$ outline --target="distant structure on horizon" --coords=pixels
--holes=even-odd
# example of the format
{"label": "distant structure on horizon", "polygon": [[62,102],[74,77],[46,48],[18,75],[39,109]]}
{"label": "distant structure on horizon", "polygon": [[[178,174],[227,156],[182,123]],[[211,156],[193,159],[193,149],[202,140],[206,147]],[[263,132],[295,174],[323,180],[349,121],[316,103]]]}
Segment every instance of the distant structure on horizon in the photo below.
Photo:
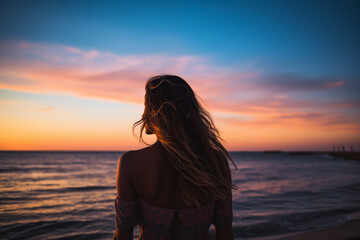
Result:
{"label": "distant structure on horizon", "polygon": [[[342,145],[336,145],[338,146],[333,146],[332,148],[333,152],[346,152],[346,146]],[[354,148],[355,150],[356,152],[356,148],[352,146],[354,145],[350,145],[349,150],[349,152],[354,152]],[[360,151],[360,146],[359,144],[358,151]]]}

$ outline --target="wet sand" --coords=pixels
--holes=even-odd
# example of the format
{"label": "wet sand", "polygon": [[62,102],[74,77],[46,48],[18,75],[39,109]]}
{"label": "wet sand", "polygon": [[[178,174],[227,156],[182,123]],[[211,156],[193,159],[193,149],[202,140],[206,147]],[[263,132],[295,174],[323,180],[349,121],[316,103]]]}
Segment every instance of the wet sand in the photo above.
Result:
{"label": "wet sand", "polygon": [[273,236],[257,238],[249,238],[249,240],[360,240],[360,212],[355,212],[357,213],[349,214],[351,220],[323,229],[304,232],[300,232]]}

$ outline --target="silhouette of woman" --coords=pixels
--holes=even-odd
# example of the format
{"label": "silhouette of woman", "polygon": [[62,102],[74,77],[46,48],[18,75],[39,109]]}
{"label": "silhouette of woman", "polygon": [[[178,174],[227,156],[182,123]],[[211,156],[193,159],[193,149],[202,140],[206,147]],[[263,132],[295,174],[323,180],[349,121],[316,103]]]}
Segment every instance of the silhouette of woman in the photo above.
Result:
{"label": "silhouette of woman", "polygon": [[140,150],[126,152],[119,159],[117,174],[117,196],[115,200],[116,220],[116,227],[114,238],[124,240],[133,239],[133,227],[139,224],[140,234],[139,239],[212,239],[209,233],[210,226],[214,223],[216,239],[233,239],[232,224],[232,203],[231,192],[235,187],[232,183],[228,160],[235,165],[227,150],[223,146],[218,132],[209,114],[199,103],[192,89],[182,78],[172,75],[162,75],[150,78],[146,83],[145,108],[141,119],[133,125],[133,131],[136,126],[141,126],[140,140],[144,142],[142,136],[144,129],[147,134],[155,134],[157,138],[156,143]]}

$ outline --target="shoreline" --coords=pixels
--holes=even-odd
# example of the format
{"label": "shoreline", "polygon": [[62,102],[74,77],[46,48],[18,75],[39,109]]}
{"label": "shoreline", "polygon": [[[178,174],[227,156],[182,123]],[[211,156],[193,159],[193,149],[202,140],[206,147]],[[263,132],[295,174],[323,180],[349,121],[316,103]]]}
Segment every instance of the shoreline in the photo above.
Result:
{"label": "shoreline", "polygon": [[360,211],[348,214],[352,218],[349,220],[326,228],[313,230],[296,232],[284,234],[263,237],[249,238],[245,240],[314,240],[312,239],[321,240],[360,240]]}

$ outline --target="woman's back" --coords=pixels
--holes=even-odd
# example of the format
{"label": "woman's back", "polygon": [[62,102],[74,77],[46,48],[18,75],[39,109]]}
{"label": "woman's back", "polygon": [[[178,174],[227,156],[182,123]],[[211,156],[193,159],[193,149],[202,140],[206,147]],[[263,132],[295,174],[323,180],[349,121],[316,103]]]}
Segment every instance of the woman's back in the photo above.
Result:
{"label": "woman's back", "polygon": [[[140,150],[128,152],[126,158],[130,158],[129,163],[129,167],[131,167],[131,178],[133,182],[137,198],[139,198],[155,206],[156,206],[168,209],[184,209],[197,207],[193,204],[189,206],[183,199],[181,195],[181,190],[177,187],[175,178],[172,170],[166,157],[166,154],[160,142],[156,142],[154,145]],[[202,199],[201,206],[211,200],[209,199]]]}

